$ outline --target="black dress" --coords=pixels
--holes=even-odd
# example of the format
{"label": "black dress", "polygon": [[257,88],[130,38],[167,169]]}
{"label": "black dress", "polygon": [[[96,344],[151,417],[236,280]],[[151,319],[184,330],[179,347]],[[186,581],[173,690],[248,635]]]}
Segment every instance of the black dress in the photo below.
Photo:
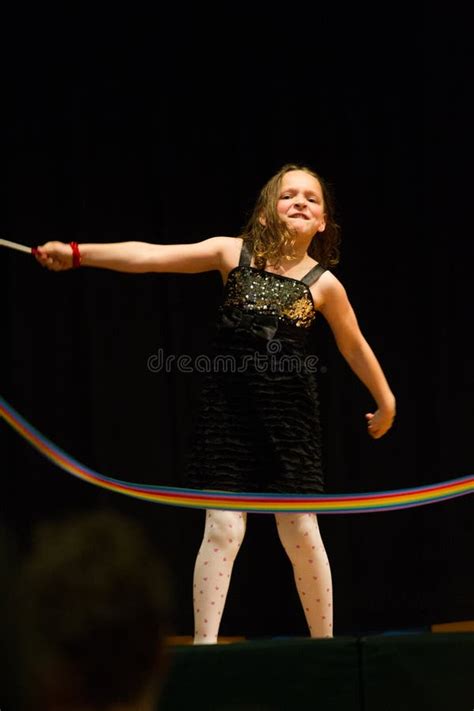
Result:
{"label": "black dress", "polygon": [[316,315],[309,287],[326,271],[317,264],[300,280],[275,274],[250,266],[251,256],[244,241],[239,263],[229,274],[208,361],[186,473],[186,486],[191,488],[239,492],[260,492],[298,494],[322,493],[323,485],[318,397],[315,376],[317,358],[307,353],[307,335]]}

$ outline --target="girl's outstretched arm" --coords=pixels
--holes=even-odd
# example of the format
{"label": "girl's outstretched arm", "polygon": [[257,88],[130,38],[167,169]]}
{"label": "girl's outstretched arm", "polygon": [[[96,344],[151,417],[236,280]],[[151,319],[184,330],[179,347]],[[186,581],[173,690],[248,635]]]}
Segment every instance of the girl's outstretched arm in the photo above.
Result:
{"label": "girl's outstretched arm", "polygon": [[[105,244],[78,244],[81,260],[81,266],[85,266],[109,269],[124,272],[140,273],[151,272],[171,272],[194,273],[221,269],[223,255],[229,241],[228,237],[213,237],[196,243],[164,245],[141,242],[124,242]],[[55,272],[73,268],[73,251],[70,244],[54,241],[38,247],[35,254],[37,261],[43,266]]]}
{"label": "girl's outstretched arm", "polygon": [[354,372],[369,390],[377,404],[378,408],[375,413],[366,413],[369,434],[374,438],[378,438],[384,435],[391,427],[395,416],[396,406],[395,398],[389,386],[378,360],[361,332],[353,309],[343,286],[335,276],[326,272],[325,278],[320,280],[320,294],[321,300],[317,307],[326,319],[334,335],[339,350]]}

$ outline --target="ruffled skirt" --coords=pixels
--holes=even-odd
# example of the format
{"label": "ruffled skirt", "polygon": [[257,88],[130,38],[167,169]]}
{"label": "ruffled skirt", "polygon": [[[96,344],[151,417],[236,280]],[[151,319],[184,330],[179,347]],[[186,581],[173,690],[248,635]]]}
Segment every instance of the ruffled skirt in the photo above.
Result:
{"label": "ruffled skirt", "polygon": [[[268,356],[269,348],[261,343],[249,345],[248,338],[240,338],[234,334],[232,338],[215,345],[214,352],[231,357],[234,367],[226,370],[215,367],[205,377],[195,422],[192,445],[188,454],[184,485],[190,488],[238,492],[305,494],[320,493],[324,491],[321,450],[321,437],[318,394],[315,374],[303,368],[293,373],[278,365],[284,355],[297,355],[302,362],[305,356],[300,342],[278,341],[281,351],[272,358],[267,358],[267,369],[248,362],[249,357],[255,356],[256,348]],[[243,356],[247,357],[247,366],[242,368]]]}

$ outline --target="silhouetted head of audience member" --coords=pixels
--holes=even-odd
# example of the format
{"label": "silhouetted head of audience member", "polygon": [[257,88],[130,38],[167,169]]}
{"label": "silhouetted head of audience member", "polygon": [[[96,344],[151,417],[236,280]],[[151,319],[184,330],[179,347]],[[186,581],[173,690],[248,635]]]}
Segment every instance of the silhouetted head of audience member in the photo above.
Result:
{"label": "silhouetted head of audience member", "polygon": [[31,551],[22,567],[19,584],[19,606],[22,645],[25,661],[25,682],[28,686],[32,708],[59,711],[70,709],[152,709],[166,671],[167,663],[163,638],[170,632],[171,590],[168,570],[139,525],[121,514],[111,511],[98,511],[73,516],[64,521],[42,524],[35,534]]}

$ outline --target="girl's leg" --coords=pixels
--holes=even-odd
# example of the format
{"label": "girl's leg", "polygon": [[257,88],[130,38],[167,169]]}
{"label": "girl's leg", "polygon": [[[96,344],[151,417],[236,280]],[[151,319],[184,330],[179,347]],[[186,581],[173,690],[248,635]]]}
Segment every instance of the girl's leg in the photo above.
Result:
{"label": "girl's leg", "polygon": [[217,643],[218,632],[228,590],[233,564],[245,534],[246,524],[246,512],[210,510],[206,512],[204,537],[196,559],[194,574],[193,598],[195,627],[194,644],[208,644]]}
{"label": "girl's leg", "polygon": [[308,625],[311,637],[333,637],[333,630],[332,585],[331,573],[327,555],[321,537],[316,515],[307,513],[282,513],[275,515],[277,528],[280,539],[293,566],[296,585]]}

